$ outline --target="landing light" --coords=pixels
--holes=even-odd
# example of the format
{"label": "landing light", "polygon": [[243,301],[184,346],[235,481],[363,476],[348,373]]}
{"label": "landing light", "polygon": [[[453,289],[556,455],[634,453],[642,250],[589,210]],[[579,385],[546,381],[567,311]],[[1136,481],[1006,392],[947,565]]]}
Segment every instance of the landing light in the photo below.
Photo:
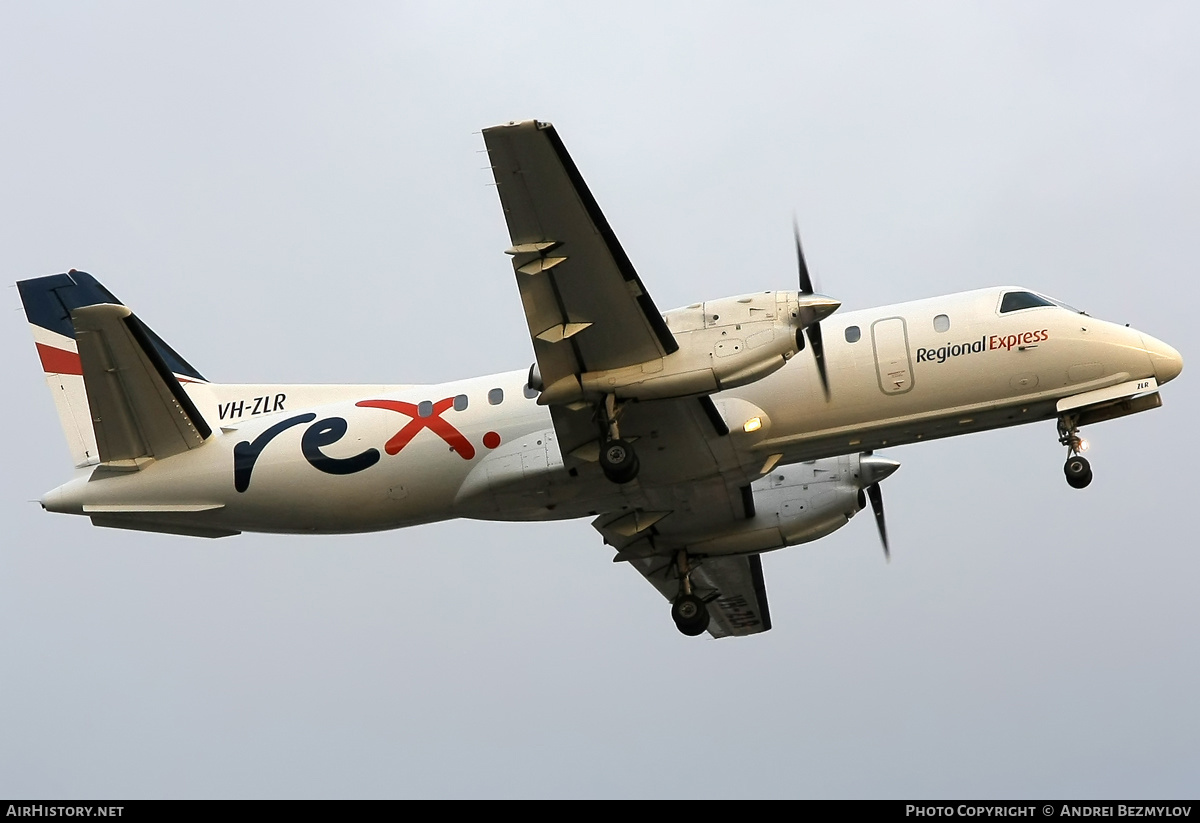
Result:
{"label": "landing light", "polygon": [[1089,447],[1089,443],[1084,439],[1080,438],[1079,443],[1077,449],[1078,452],[1083,452],[1087,451]]}
{"label": "landing light", "polygon": [[747,433],[751,433],[760,429],[762,425],[761,418],[756,416],[749,419],[743,424],[743,430]]}

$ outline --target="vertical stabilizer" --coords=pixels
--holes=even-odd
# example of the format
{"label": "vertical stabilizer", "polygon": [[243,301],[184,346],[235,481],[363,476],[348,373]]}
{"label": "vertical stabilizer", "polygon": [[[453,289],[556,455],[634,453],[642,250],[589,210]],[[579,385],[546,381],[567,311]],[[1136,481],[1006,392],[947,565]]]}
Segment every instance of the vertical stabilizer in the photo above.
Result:
{"label": "vertical stabilizer", "polygon": [[[67,273],[21,281],[17,284],[39,356],[75,466],[95,465],[104,459],[97,446],[97,439],[72,312],[89,306],[104,305],[122,306],[122,302],[89,274],[73,270]],[[203,377],[149,328],[130,315],[129,320],[148,355],[163,366],[161,371],[187,380],[204,381]],[[205,428],[201,420],[198,427]]]}

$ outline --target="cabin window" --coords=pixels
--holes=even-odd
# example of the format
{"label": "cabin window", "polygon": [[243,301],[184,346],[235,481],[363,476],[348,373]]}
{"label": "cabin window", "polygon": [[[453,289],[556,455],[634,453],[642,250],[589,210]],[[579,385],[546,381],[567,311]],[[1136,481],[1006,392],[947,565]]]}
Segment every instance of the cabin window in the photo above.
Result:
{"label": "cabin window", "polygon": [[1047,299],[1029,292],[1009,292],[1004,295],[1000,307],[1000,313],[1006,313],[1036,307],[1051,307],[1056,305]]}
{"label": "cabin window", "polygon": [[950,328],[950,320],[947,314],[940,314],[934,317],[933,324],[936,332],[947,332]]}
{"label": "cabin window", "polygon": [[418,413],[418,417],[423,418],[431,417],[433,413],[433,401],[425,400],[419,403],[417,409]]}
{"label": "cabin window", "polygon": [[488,402],[492,405],[498,405],[502,403],[504,398],[504,393],[502,388],[492,388],[488,394]]}
{"label": "cabin window", "polygon": [[861,337],[861,329],[857,326],[850,326],[845,329],[845,340],[849,343],[854,343],[859,341]]}
{"label": "cabin window", "polygon": [[460,394],[454,397],[453,408],[457,411],[464,411],[468,406],[468,397],[464,394]]}
{"label": "cabin window", "polygon": [[526,399],[533,399],[539,396],[539,391],[528,384],[526,384],[523,389],[523,394]]}

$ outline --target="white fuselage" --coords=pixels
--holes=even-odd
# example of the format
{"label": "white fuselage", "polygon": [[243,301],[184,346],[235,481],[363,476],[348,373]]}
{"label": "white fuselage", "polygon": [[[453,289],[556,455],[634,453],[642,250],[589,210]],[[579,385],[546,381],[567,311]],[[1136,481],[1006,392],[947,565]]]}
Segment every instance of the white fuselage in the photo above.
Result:
{"label": "white fuselage", "polygon": [[[131,514],[180,524],[195,520],[198,529],[327,533],[381,530],[458,517],[524,520],[573,518],[641,501],[641,483],[616,486],[599,475],[568,483],[550,412],[526,391],[526,369],[444,384],[376,386],[237,386],[191,382],[185,389],[214,431],[204,446],[125,472],[85,467],[75,479],[44,496],[46,509],[105,518]],[[1177,374],[1182,363],[1175,350],[1137,331],[1052,305],[1000,313],[999,300],[1006,289],[995,288],[864,310],[838,313],[822,322],[832,397],[826,401],[810,353],[802,351],[769,377],[712,396],[740,454],[764,473],[772,466],[1056,417],[1061,399],[1141,380],[1149,391]]]}

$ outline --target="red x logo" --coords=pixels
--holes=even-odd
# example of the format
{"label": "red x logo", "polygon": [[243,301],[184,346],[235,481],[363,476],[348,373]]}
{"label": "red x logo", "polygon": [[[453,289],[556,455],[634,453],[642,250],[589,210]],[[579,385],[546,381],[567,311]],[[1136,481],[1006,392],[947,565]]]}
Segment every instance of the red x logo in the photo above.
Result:
{"label": "red x logo", "polygon": [[417,405],[400,401],[384,400],[366,400],[357,402],[355,406],[388,409],[408,416],[413,419],[386,443],[385,450],[388,455],[398,454],[422,429],[429,429],[443,439],[457,453],[465,460],[471,460],[475,455],[475,447],[453,425],[441,418],[441,414],[453,407],[455,398],[451,397],[432,403],[432,413],[426,417],[420,416]]}

